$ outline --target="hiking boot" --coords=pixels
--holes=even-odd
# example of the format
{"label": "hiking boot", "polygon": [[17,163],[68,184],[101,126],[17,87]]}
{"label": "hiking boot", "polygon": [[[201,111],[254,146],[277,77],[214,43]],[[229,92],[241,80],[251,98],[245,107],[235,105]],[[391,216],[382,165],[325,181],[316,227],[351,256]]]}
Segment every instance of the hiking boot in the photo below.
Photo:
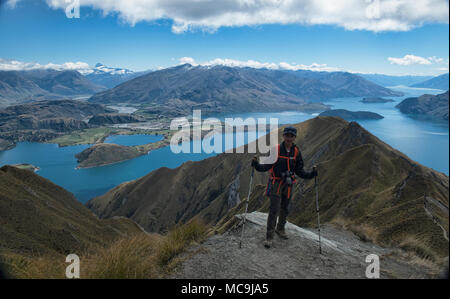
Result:
{"label": "hiking boot", "polygon": [[283,230],[275,230],[276,234],[282,239],[287,240],[288,238],[288,237],[285,231]]}
{"label": "hiking boot", "polygon": [[268,249],[272,247],[273,243],[273,241],[268,239],[264,241],[264,247]]}

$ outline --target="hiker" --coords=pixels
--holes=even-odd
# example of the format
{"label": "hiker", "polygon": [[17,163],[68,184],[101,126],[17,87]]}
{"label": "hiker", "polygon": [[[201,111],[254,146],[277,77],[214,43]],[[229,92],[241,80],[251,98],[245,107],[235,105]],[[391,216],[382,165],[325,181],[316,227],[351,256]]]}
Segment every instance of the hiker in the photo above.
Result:
{"label": "hiker", "polygon": [[259,172],[270,171],[270,176],[266,190],[266,194],[270,199],[270,209],[267,221],[267,229],[266,240],[263,245],[267,248],[271,248],[274,232],[283,239],[288,239],[285,230],[285,225],[289,210],[289,206],[292,190],[296,175],[304,179],[311,179],[317,176],[317,171],[315,166],[312,172],[305,172],[303,168],[303,160],[299,149],[294,143],[297,133],[296,127],[286,127],[283,132],[283,142],[278,145],[278,160],[273,164],[259,164],[257,157],[254,157],[251,165]]}

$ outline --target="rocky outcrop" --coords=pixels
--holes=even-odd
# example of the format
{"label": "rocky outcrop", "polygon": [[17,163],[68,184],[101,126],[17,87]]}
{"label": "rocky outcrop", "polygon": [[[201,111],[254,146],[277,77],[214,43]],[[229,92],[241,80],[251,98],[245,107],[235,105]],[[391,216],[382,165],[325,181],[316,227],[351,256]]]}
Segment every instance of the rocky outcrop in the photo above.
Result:
{"label": "rocky outcrop", "polygon": [[341,230],[331,225],[322,226],[321,233],[321,240],[322,254],[319,254],[319,246],[317,230],[305,229],[288,222],[285,229],[290,239],[284,240],[277,237],[274,240],[274,247],[268,250],[263,245],[266,229],[267,213],[254,212],[247,214],[241,249],[239,245],[241,235],[243,214],[237,215],[233,220],[235,224],[223,234],[214,235],[200,245],[192,247],[189,252],[185,254],[182,264],[172,278],[197,279],[360,279],[366,279],[366,270],[369,265],[366,261],[366,257],[372,254],[377,255],[382,262],[380,278],[432,278],[435,274],[430,268],[409,263],[394,249],[380,247],[368,242],[364,242],[357,236],[350,232]]}

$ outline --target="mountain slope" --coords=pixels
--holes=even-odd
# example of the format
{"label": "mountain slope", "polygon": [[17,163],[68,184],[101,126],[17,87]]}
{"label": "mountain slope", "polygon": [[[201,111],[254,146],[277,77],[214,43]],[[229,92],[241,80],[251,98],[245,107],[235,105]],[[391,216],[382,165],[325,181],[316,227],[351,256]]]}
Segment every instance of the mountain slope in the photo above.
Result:
{"label": "mountain slope", "polygon": [[395,76],[380,74],[363,74],[359,73],[358,75],[376,84],[386,87],[396,86],[400,85],[405,86],[409,86],[428,80],[432,78],[432,76]]}
{"label": "mountain slope", "polygon": [[47,100],[64,98],[83,95],[89,95],[103,90],[106,88],[93,83],[76,71],[59,71],[46,69],[41,70],[19,71],[0,71],[0,106],[6,106],[19,103],[41,100]]}
{"label": "mountain slope", "polygon": [[43,89],[51,93],[55,94],[68,96],[71,95],[89,95],[103,90],[106,88],[93,83],[88,80],[77,71],[67,71],[45,70],[33,70],[31,71],[24,71],[20,72],[24,77],[33,81]]}
{"label": "mountain slope", "polygon": [[[431,258],[438,259],[448,254],[448,242],[443,238],[441,228],[436,225],[423,208],[424,193],[448,207],[448,176],[418,164],[384,143],[355,123],[332,117],[318,117],[296,125],[299,132],[296,142],[301,148],[307,170],[314,164],[319,164],[320,182],[319,190],[323,221],[344,223],[351,230],[364,230],[366,237],[381,245],[397,247],[409,247],[422,252]],[[251,154],[223,154],[198,162],[188,162],[176,169],[161,168],[135,181],[125,183],[90,201],[87,206],[101,217],[128,216],[150,231],[163,231],[175,223],[183,223],[195,216],[199,216],[209,223],[224,226],[233,215],[242,211],[241,199],[247,196],[249,180]],[[313,226],[316,220],[313,181],[307,181],[302,184],[297,184],[293,193],[290,221],[300,226]],[[268,211],[268,202],[263,196],[267,175],[257,173],[254,178],[255,188],[252,195],[250,210]],[[442,219],[443,223],[448,223],[448,216]]]}
{"label": "mountain slope", "polygon": [[423,82],[418,83],[411,85],[412,87],[425,88],[439,89],[444,90],[448,90],[449,88],[449,74],[447,73],[430,79]]}
{"label": "mountain slope", "polygon": [[[238,111],[244,109],[253,110],[298,108],[305,103],[305,97],[324,95],[331,96],[333,91],[330,87],[318,82],[300,79],[281,72],[275,74],[271,72],[251,69],[242,69],[217,66],[213,67],[194,67],[189,64],[153,72],[124,83],[110,90],[94,95],[89,101],[96,103],[143,103],[155,105],[159,104],[170,110],[166,105],[171,105],[173,100],[181,100],[186,108],[197,107],[207,111]],[[172,106],[178,106],[175,102]]]}
{"label": "mountain slope", "polygon": [[412,98],[408,98],[404,100],[396,106],[403,113],[421,116],[423,116],[431,119],[449,121],[449,91],[445,92],[445,93],[437,95],[430,95],[426,94],[419,97]]}
{"label": "mountain slope", "polygon": [[40,87],[32,81],[22,76],[18,72],[6,71],[0,71],[0,108],[5,107],[12,104],[27,101],[31,101],[33,97],[39,98],[47,96],[50,96],[48,92]]}
{"label": "mountain slope", "polygon": [[72,194],[29,170],[23,170],[10,166],[2,166],[0,170],[0,254],[16,254],[28,256],[33,256],[47,254],[56,254],[83,253],[88,248],[95,245],[104,245],[119,237],[141,232],[140,228],[134,223],[127,219],[114,219],[100,220],[74,198]]}
{"label": "mountain slope", "polygon": [[[308,102],[340,97],[347,97],[364,95],[378,96],[395,95],[396,93],[348,73],[331,73],[321,74],[319,78],[302,76],[295,72],[248,68],[236,68],[221,66],[208,67],[202,66],[195,66],[184,65],[153,72],[124,83],[110,90],[96,94],[89,101],[99,103],[140,103],[151,104],[153,109],[159,105],[166,110],[177,109],[181,106],[189,110],[193,108],[199,108],[207,112],[226,112],[261,111],[291,109],[300,110],[306,108],[301,106]],[[321,107],[323,112],[326,107]]]}
{"label": "mountain slope", "polygon": [[381,96],[401,96],[401,92],[396,92],[384,87],[378,85],[358,75],[346,72],[317,72],[300,70],[293,73],[300,77],[316,79],[332,87],[337,90],[347,94],[346,97],[351,97],[372,96],[376,97]]}

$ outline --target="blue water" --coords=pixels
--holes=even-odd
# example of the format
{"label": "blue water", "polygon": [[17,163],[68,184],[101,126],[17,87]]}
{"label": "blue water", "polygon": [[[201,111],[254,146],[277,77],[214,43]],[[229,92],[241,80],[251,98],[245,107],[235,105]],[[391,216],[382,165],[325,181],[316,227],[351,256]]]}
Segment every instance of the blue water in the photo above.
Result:
{"label": "blue water", "polygon": [[[71,146],[61,148],[54,144],[50,144],[23,142],[17,144],[15,148],[8,151],[0,151],[0,166],[7,164],[29,163],[39,167],[38,174],[50,180],[54,183],[73,193],[81,202],[85,202],[92,198],[103,194],[121,183],[139,178],[160,167],[175,168],[188,161],[198,161],[216,155],[216,153],[193,153],[195,147],[202,142],[212,142],[212,138],[201,141],[194,141],[190,143],[190,153],[173,154],[169,146],[152,151],[148,154],[134,159],[106,166],[84,169],[76,169],[77,163],[75,155],[89,147],[89,145]],[[224,141],[231,134],[215,134],[215,138],[222,139],[222,151],[241,146],[264,135],[264,133],[254,136],[242,132],[238,132],[233,135],[235,139],[233,144],[228,144]],[[134,141],[142,141],[141,137],[135,138],[131,135],[122,135]],[[126,139],[121,138],[120,143],[127,143]]]}
{"label": "blue water", "polygon": [[127,146],[134,146],[152,143],[159,141],[163,139],[163,135],[151,135],[141,134],[138,134],[134,135],[112,135],[106,138],[104,142],[106,143],[110,143]]}
{"label": "blue water", "polygon": [[[139,178],[160,167],[176,168],[188,160],[197,161],[216,155],[203,153],[191,154],[185,153],[175,154],[167,147],[152,151],[148,154],[135,159],[111,165],[86,169],[76,169],[77,164],[74,155],[89,147],[89,145],[73,146],[61,148],[53,144],[45,144],[21,142],[14,149],[7,151],[0,151],[0,166],[7,164],[29,163],[40,167],[39,174],[73,193],[80,201],[85,202],[91,198],[102,194],[121,183]],[[389,97],[396,102],[377,104],[364,104],[360,102],[361,98],[354,98],[336,99],[326,102],[334,108],[348,109],[353,111],[364,110],[378,113],[386,117],[381,120],[358,121],[363,127],[382,140],[407,155],[412,159],[424,165],[445,173],[449,174],[449,124],[445,123],[418,120],[401,113],[395,108],[396,104],[406,97],[417,96],[427,93],[434,94],[441,93],[441,90],[433,90],[402,88],[392,88],[407,93],[402,97]],[[248,117],[262,118],[279,117],[279,124],[298,123],[317,116],[299,112],[281,112],[279,113],[247,113],[218,116],[222,120],[226,117],[240,117],[244,119]],[[125,135],[108,137],[107,142],[125,145],[135,145],[159,141],[162,136],[140,135]],[[240,132],[236,136],[245,135],[244,140],[233,146],[239,146],[255,139],[251,136]],[[224,146],[227,135],[215,135],[221,138]],[[195,140],[191,145],[191,149],[200,142]]]}

